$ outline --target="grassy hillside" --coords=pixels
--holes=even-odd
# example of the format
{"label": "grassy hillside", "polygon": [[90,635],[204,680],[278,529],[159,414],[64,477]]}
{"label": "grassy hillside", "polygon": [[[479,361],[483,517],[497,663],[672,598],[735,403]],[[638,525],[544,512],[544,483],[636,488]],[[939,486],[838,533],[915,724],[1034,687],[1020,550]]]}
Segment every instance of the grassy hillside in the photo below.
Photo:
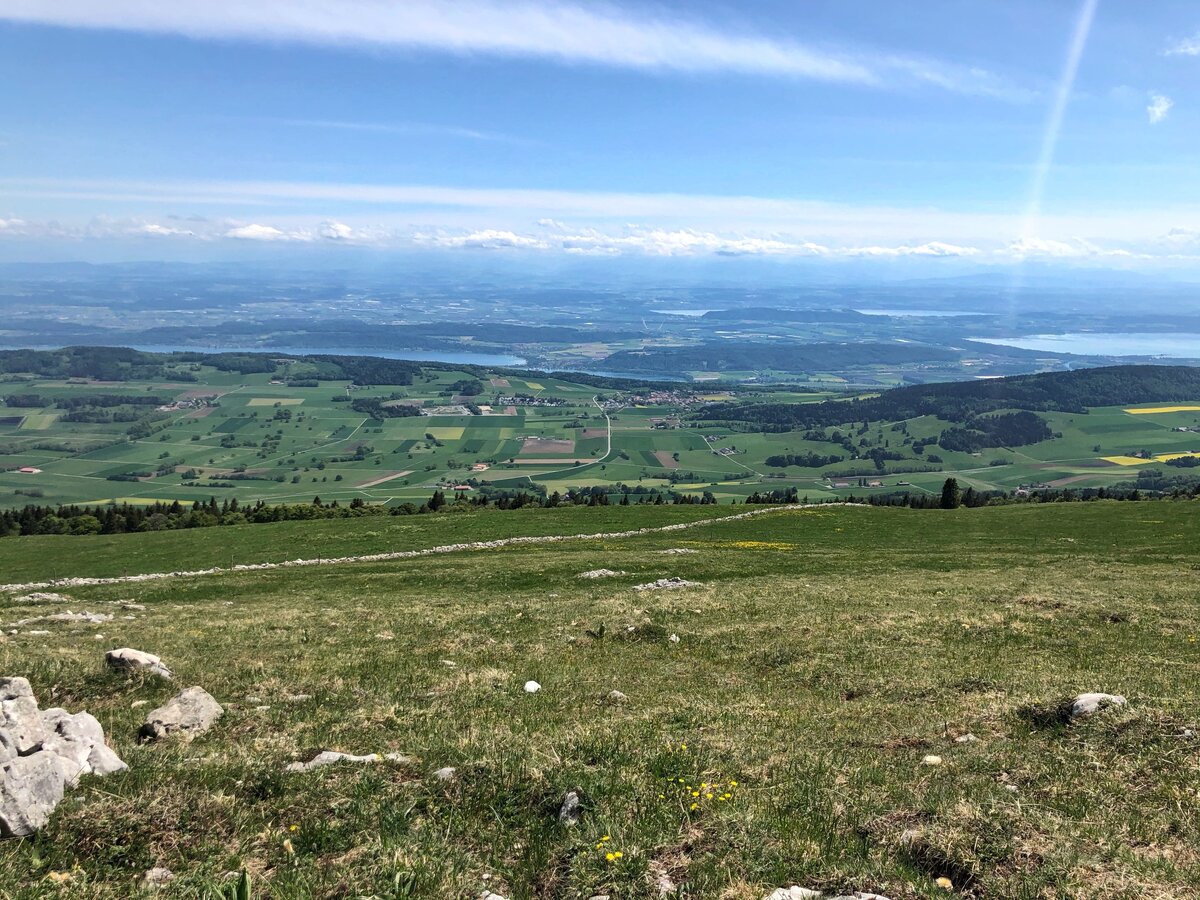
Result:
{"label": "grassy hillside", "polygon": [[[97,627],[47,623],[19,627],[0,647],[0,672],[29,676],[43,704],[88,709],[100,718],[131,771],[83,784],[35,841],[0,843],[0,898],[131,897],[144,869],[167,865],[178,877],[155,897],[217,897],[223,872],[247,869],[258,897],[476,897],[487,888],[509,898],[654,898],[664,874],[689,898],[756,900],[778,885],[878,891],[894,899],[946,896],[934,880],[944,876],[969,897],[1185,897],[1200,880],[1197,741],[1179,736],[1196,722],[1200,692],[1195,549],[1200,531],[1194,503],[1099,503],[920,512],[863,508],[793,509],[666,534],[470,552],[408,560],[70,589],[72,609],[107,610],[106,601],[133,599],[147,608]],[[51,556],[76,575],[110,570],[102,560],[120,545],[137,565],[182,568],[219,553],[306,555],[344,522],[111,538],[14,539],[0,545],[3,572],[33,572]],[[104,672],[103,650],[126,645],[161,654],[184,685],[202,685],[227,706],[225,718],[191,745],[134,745],[143,700],[157,705],[178,688]],[[526,533],[640,527],[701,510],[595,509],[419,519],[420,532],[357,533],[343,547],[417,546],[523,529]],[[1131,705],[1066,727],[1052,715],[1061,699],[1091,689],[1127,695]],[[407,754],[412,760],[284,774],[284,766],[322,749]],[[581,792],[585,812],[574,829],[557,824],[557,808],[568,789]],[[61,610],[62,606],[18,604],[0,593],[5,622]],[[632,586],[675,574],[702,583],[679,591],[635,592]],[[583,580],[578,573],[604,567],[628,574]],[[71,872],[70,882],[51,889],[50,872]],[[433,777],[443,765],[457,769],[452,781]]]}

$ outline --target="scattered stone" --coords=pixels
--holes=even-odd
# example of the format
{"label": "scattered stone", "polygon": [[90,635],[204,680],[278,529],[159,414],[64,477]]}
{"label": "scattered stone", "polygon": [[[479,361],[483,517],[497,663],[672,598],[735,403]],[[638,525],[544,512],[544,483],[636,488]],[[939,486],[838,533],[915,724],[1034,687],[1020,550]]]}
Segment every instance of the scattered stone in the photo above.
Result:
{"label": "scattered stone", "polygon": [[610,895],[605,894],[603,895],[594,895],[588,899],[590,900],[611,900]]}
{"label": "scattered stone", "polygon": [[334,751],[322,751],[309,762],[294,762],[288,765],[285,771],[292,772],[305,772],[340,762],[357,763],[361,764],[378,762],[385,759],[392,762],[405,764],[411,762],[410,758],[402,754],[396,753],[390,753],[383,756],[374,753],[363,755],[355,755]]}
{"label": "scattered stone", "polygon": [[663,864],[653,859],[649,864],[649,869],[654,878],[654,883],[661,897],[674,893],[678,890],[678,886],[670,875]]}
{"label": "scattered stone", "polygon": [[940,766],[944,760],[939,756],[930,754],[923,757],[922,764],[926,766]]}
{"label": "scattered stone", "polygon": [[1195,733],[1194,729],[1190,728],[1185,728],[1176,736],[1181,739],[1186,739],[1190,740],[1195,738]]}
{"label": "scattered stone", "polygon": [[1123,696],[1096,692],[1079,694],[1072,702],[1070,713],[1072,718],[1076,718],[1090,715],[1108,706],[1115,706],[1119,707],[1127,705],[1127,699]]}
{"label": "scattered stone", "polygon": [[179,736],[188,741],[207,730],[223,715],[224,710],[216,700],[200,687],[194,686],[186,689],[162,706],[149,713],[138,735],[143,740],[155,740],[170,736]]}
{"label": "scattered stone", "polygon": [[559,823],[567,827],[572,827],[578,824],[582,816],[582,810],[580,797],[577,791],[573,790],[566,794],[559,810],[558,819]]}
{"label": "scattered stone", "polygon": [[149,704],[150,701],[142,699],[144,700],[139,700],[131,702],[131,708],[135,709],[143,707]]}
{"label": "scattered stone", "polygon": [[808,889],[794,885],[788,888],[779,888],[768,895],[764,900],[810,900],[810,898],[820,898],[824,896],[821,892]]}
{"label": "scattered stone", "polygon": [[69,610],[65,612],[25,619],[14,622],[12,626],[19,627],[40,622],[63,622],[78,623],[99,624],[113,620],[113,614],[99,614],[87,612],[76,613]]}
{"label": "scattered stone", "polygon": [[30,835],[46,824],[68,787],[74,787],[80,776],[87,774],[105,775],[128,768],[106,745],[101,724],[86,711],[72,715],[59,707],[40,711],[30,685],[26,678],[0,678],[0,837],[17,837]]}
{"label": "scattered stone", "polygon": [[955,738],[955,742],[961,744],[965,744],[977,742],[979,739],[972,733],[967,733]]}
{"label": "scattered stone", "polygon": [[607,702],[614,705],[619,705],[628,702],[628,696],[619,690],[611,690],[607,696]]}
{"label": "scattered stone", "polygon": [[492,892],[488,890],[486,890],[481,893],[479,900],[508,900],[501,895]]}
{"label": "scattered stone", "polygon": [[145,872],[141,881],[145,887],[152,888],[162,887],[175,879],[175,876],[169,869],[161,867],[155,867]]}
{"label": "scattered stone", "polygon": [[158,676],[169,679],[174,677],[158,656],[130,648],[120,648],[106,652],[105,660],[108,667],[116,670],[129,671],[145,671]]}
{"label": "scattered stone", "polygon": [[297,703],[305,702],[312,699],[312,695],[308,694],[288,694],[283,697],[286,702]]}
{"label": "scattered stone", "polygon": [[33,636],[48,636],[51,632],[47,630],[32,630],[25,632],[26,635]]}
{"label": "scattered stone", "polygon": [[46,603],[71,602],[71,597],[62,594],[49,592],[35,592],[12,598],[15,603]]}
{"label": "scattered stone", "polygon": [[597,579],[611,577],[619,577],[628,574],[622,571],[618,571],[605,568],[591,570],[580,573],[577,577],[584,579]]}
{"label": "scattered stone", "polygon": [[944,877],[939,877],[935,880],[935,884],[939,887],[947,891],[954,891],[954,886],[951,879],[943,876]]}
{"label": "scattered stone", "polygon": [[681,555],[696,554],[700,551],[690,548],[669,548],[658,552],[667,555]]}
{"label": "scattered stone", "polygon": [[434,774],[435,778],[441,782],[449,782],[455,779],[458,771],[453,767],[444,767],[437,770]]}
{"label": "scattered stone", "polygon": [[673,633],[668,638],[669,642],[676,644],[680,642],[680,638],[677,634]]}
{"label": "scattered stone", "polygon": [[536,693],[541,690],[541,686],[537,681],[531,680],[524,683],[524,692],[531,694]]}
{"label": "scattered stone", "polygon": [[674,589],[678,589],[695,586],[699,586],[701,583],[686,580],[677,576],[673,576],[659,579],[653,582],[634,586],[633,590],[641,592],[655,590]]}

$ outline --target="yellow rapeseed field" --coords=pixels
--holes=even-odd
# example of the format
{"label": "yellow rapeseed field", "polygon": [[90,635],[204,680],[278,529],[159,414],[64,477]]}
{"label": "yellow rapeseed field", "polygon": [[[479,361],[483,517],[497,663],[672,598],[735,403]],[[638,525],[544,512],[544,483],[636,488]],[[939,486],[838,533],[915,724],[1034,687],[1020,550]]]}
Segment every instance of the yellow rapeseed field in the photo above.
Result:
{"label": "yellow rapeseed field", "polygon": [[1122,410],[1128,414],[1137,415],[1158,414],[1195,411],[1200,411],[1200,405],[1179,405],[1175,406],[1152,407],[1140,408],[1133,408]]}

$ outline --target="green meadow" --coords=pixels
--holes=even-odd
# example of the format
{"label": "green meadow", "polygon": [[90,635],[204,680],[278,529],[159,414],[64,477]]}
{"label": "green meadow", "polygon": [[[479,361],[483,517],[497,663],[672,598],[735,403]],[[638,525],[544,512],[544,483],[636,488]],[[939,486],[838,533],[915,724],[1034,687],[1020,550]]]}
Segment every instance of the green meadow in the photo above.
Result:
{"label": "green meadow", "polygon": [[[1197,722],[1200,696],[1195,502],[1024,505],[948,511],[858,507],[778,508],[748,519],[705,522],[687,530],[457,552],[418,558],[63,588],[73,610],[105,611],[128,599],[146,607],[97,626],[52,622],[13,626],[0,646],[3,673],[29,676],[41,703],[96,714],[130,771],[81,783],[36,838],[0,843],[0,898],[230,898],[243,871],[256,898],[444,898],[657,898],[668,880],[679,897],[754,900],[791,883],[831,894],[868,890],[899,900],[954,894],[979,897],[1181,898],[1200,883]],[[215,563],[372,552],[516,535],[588,534],[700,521],[713,507],[633,507],[468,513],[206,529],[191,533],[9,539],[0,543],[2,580],[162,571]],[[135,742],[144,711],[188,685],[202,685],[226,707],[223,719],[190,744]],[[103,651],[124,645],[159,654],[177,675],[177,684],[105,671]],[[284,768],[324,750],[403,755],[404,759],[289,773]],[[1061,702],[1088,690],[1125,695],[1129,705],[1068,722]],[[16,603],[16,592],[0,592],[6,623],[62,611],[64,603]],[[137,887],[143,871],[167,866],[176,880],[152,892]],[[579,824],[561,825],[558,808],[570,790],[583,801]],[[695,583],[678,590],[636,591],[635,586],[677,575]],[[578,575],[602,567],[620,574],[589,580]]]}

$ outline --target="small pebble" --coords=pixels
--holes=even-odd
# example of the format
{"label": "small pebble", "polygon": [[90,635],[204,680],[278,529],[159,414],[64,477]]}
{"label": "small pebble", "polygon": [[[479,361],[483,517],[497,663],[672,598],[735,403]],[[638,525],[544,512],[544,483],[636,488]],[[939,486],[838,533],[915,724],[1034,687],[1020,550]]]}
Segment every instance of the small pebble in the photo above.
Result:
{"label": "small pebble", "polygon": [[525,682],[524,691],[529,694],[536,693],[541,690],[541,686],[537,681],[532,680]]}

